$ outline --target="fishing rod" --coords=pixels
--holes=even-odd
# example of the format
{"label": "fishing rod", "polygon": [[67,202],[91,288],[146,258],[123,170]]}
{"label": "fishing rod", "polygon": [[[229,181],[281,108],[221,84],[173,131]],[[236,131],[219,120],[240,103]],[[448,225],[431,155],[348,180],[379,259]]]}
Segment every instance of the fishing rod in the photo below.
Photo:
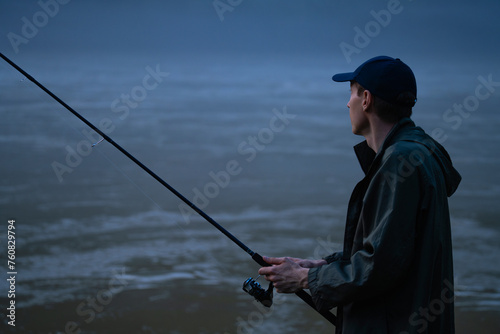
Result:
{"label": "fishing rod", "polygon": [[[96,132],[105,140],[116,148],[176,196],[207,221],[221,232],[242,249],[257,263],[262,266],[272,266],[263,260],[261,255],[253,251],[228,231],[174,188],[156,174],[107,135],[95,126],[58,97],[12,61],[0,52],[1,58],[54,99],[89,127]],[[250,294],[265,306],[270,307],[272,303],[272,290],[273,286],[271,282],[267,291],[262,288],[253,278],[248,278],[243,285],[243,290]],[[336,316],[327,310],[317,310],[311,296],[303,290],[299,290],[295,294],[335,326],[336,324]]]}

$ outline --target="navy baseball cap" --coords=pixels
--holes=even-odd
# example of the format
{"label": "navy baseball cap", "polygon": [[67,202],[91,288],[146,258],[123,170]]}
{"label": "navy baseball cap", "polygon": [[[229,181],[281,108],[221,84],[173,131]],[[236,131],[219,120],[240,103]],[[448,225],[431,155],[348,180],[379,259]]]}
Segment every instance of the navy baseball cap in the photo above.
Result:
{"label": "navy baseball cap", "polygon": [[374,95],[388,102],[403,106],[408,106],[412,107],[416,104],[417,92],[416,81],[412,70],[398,58],[395,59],[387,56],[378,56],[368,60],[361,65],[353,72],[336,74],[331,78],[337,82],[356,81],[364,88],[368,90]]}

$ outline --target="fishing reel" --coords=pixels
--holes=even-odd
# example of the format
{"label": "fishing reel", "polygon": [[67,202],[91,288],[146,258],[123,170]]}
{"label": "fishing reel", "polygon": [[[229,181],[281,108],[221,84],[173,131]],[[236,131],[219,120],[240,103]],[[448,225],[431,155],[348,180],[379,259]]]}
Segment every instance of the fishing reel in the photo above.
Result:
{"label": "fishing reel", "polygon": [[255,280],[251,277],[246,280],[243,284],[243,290],[252,296],[263,305],[266,307],[271,307],[273,300],[272,301],[273,295],[273,285],[271,281],[268,288],[269,289],[264,290],[260,284],[256,280],[261,276],[259,275]]}

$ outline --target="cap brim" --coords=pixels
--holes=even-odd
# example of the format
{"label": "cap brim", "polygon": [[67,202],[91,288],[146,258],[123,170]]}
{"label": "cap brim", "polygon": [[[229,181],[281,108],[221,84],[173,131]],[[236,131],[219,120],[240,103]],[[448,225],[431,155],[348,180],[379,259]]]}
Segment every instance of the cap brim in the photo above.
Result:
{"label": "cap brim", "polygon": [[355,77],[355,73],[354,72],[351,72],[347,73],[343,73],[335,74],[332,78],[333,81],[340,82],[352,81]]}

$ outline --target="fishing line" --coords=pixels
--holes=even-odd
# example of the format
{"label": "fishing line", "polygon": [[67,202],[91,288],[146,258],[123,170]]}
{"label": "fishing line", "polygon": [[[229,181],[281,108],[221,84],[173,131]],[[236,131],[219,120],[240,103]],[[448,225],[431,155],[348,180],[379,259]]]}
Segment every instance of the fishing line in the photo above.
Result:
{"label": "fishing line", "polygon": [[[49,95],[89,127],[96,132],[105,140],[111,144],[166,188],[169,190],[208,222],[216,228],[252,257],[253,260],[262,266],[271,266],[265,262],[261,255],[253,251],[223,227],[174,188],[118,144],[111,138],[82,116],[72,108],[26,72],[0,52],[0,57],[3,59],[19,72]],[[334,325],[336,324],[336,316],[327,310],[317,310],[311,296],[303,290],[299,290],[295,294],[320,314],[327,320]],[[255,284],[250,284],[246,287],[255,288]],[[267,291],[272,290],[272,283]],[[245,291],[249,292],[246,288]]]}

